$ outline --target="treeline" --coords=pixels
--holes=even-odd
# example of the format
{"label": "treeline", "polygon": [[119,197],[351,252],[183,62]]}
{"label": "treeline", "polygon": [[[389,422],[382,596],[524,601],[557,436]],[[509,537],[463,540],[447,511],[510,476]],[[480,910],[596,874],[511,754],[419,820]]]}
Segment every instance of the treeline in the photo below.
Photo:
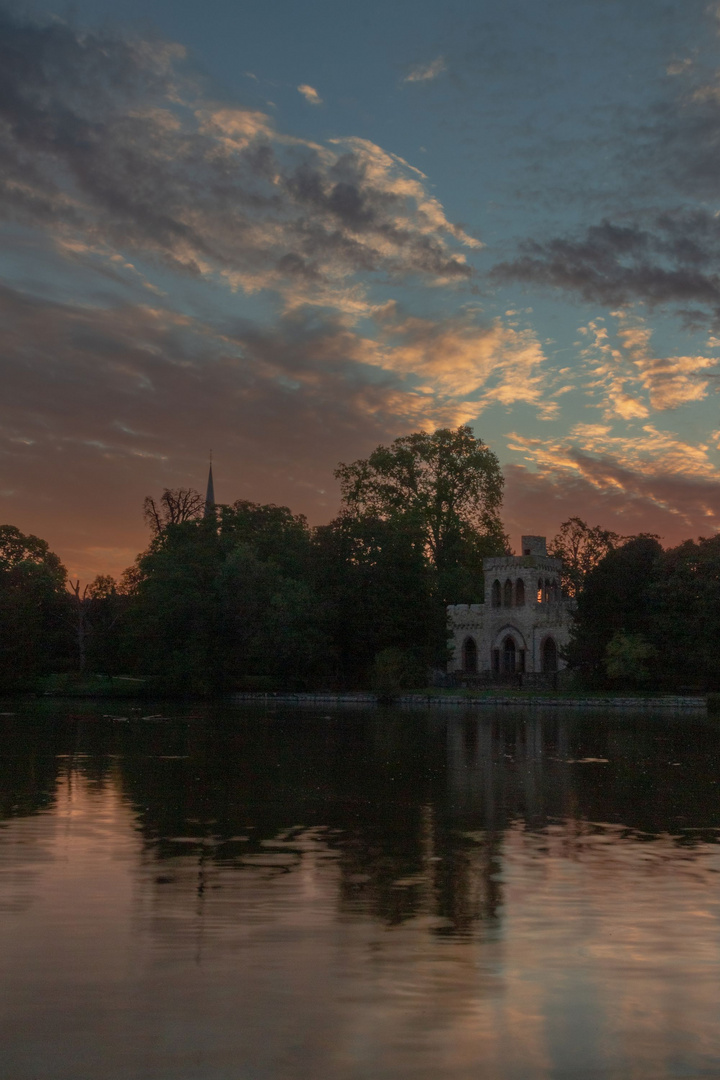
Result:
{"label": "treeline", "polygon": [[45,599],[25,637],[32,638],[19,665],[0,639],[0,680],[6,689],[45,672],[70,670],[144,678],[152,691],[208,694],[243,689],[378,688],[425,685],[431,668],[444,670],[446,659],[445,604],[483,598],[482,558],[508,549],[499,516],[503,482],[496,456],[466,427],[410,435],[378,449],[367,459],[338,467],[343,509],[332,523],[312,530],[304,518],[283,507],[240,501],[206,510],[200,495],[190,490],[165,491],[160,500],[145,499],[145,516],[152,533],[150,545],[118,582],[103,576],[85,588],[66,582],[64,570],[42,541],[7,527],[0,539],[0,637],[12,638],[12,628],[36,600],[22,582],[41,580]]}
{"label": "treeline", "polygon": [[[139,678],[151,692],[210,694],[238,690],[375,689],[382,692],[426,686],[431,670],[444,671],[447,659],[445,607],[449,603],[480,602],[484,594],[482,559],[510,550],[499,517],[503,482],[496,457],[466,427],[408,436],[336,471],[342,491],[342,510],[334,521],[316,529],[284,507],[240,501],[207,509],[201,496],[190,489],[166,490],[159,500],[146,499],[144,510],[151,533],[150,544],[118,581],[102,576],[87,586],[71,581],[46,542],[9,526],[0,527],[0,690],[31,688],[40,676],[59,672]],[[577,618],[567,658],[577,684],[589,689],[720,690],[720,537],[687,542],[664,552],[656,536],[621,537],[572,517],[553,540],[549,552],[564,560],[563,591],[577,599]]]}
{"label": "treeline", "polygon": [[577,620],[567,660],[584,686],[592,688],[651,688],[679,691],[720,691],[720,536],[686,542],[664,551],[655,536],[637,536],[611,549],[587,573],[577,597]]}

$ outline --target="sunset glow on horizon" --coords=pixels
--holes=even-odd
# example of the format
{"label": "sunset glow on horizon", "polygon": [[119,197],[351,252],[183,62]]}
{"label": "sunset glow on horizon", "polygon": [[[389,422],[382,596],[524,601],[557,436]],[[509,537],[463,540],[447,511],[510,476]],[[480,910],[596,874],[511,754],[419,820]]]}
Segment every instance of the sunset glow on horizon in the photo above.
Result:
{"label": "sunset glow on horizon", "polygon": [[335,517],[340,501],[332,470],[412,431],[467,424],[498,456],[507,482],[503,520],[514,544],[522,532],[552,536],[572,514],[622,534],[653,532],[667,545],[720,531],[720,191],[720,7],[695,0],[628,6],[617,0],[512,0],[503,4],[397,0],[392,6],[320,0],[239,5],[226,0],[77,0],[69,17],[63,4],[0,2],[0,297],[4,391],[0,399],[0,518],[47,540],[74,576],[118,575],[148,543],[142,500],[169,487],[204,488],[212,445],[217,500],[283,503],[318,525]]}

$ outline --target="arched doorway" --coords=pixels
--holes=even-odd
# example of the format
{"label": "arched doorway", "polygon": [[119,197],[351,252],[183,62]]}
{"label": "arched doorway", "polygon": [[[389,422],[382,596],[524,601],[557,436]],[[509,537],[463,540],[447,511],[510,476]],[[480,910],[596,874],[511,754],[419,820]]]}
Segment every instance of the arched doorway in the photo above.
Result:
{"label": "arched doorway", "polygon": [[477,672],[477,646],[474,638],[468,637],[463,644],[462,655],[463,670],[468,673],[473,673]]}
{"label": "arched doorway", "polygon": [[549,637],[544,642],[542,648],[542,668],[543,672],[557,672],[557,647],[553,638]]}
{"label": "arched doorway", "polygon": [[502,649],[503,671],[506,673],[514,673],[516,669],[516,647],[514,639],[508,635],[504,640]]}

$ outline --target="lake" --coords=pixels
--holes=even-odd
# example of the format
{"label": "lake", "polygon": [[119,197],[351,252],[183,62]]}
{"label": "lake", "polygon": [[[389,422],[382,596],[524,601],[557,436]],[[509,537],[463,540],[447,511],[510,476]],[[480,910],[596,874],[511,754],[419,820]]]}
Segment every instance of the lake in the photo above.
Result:
{"label": "lake", "polygon": [[0,1076],[9,1080],[563,1080],[648,1080],[720,1076],[720,726],[702,717],[564,711],[352,710],[340,707],[270,708],[95,702],[0,703]]}

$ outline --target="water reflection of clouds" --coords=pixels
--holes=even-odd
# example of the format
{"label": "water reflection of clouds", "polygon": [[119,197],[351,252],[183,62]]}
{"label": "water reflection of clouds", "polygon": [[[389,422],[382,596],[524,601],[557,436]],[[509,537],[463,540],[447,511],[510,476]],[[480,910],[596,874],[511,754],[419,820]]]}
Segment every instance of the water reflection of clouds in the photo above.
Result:
{"label": "water reflection of clouds", "polygon": [[[242,1065],[249,1074],[355,1080],[359,1077],[516,1080],[601,1075],[647,1080],[720,1069],[720,934],[720,850],[713,781],[718,734],[706,727],[571,723],[560,718],[472,716],[412,726],[389,715],[357,721],[347,740],[332,722],[311,730],[259,723],[225,732],[186,727],[104,736],[102,729],[72,730],[73,747],[54,745],[55,791],[48,807],[46,768],[39,768],[37,814],[12,819],[0,833],[0,902],[22,896],[0,925],[0,957],[13,998],[6,1009],[13,1077],[41,1076],[52,1051],[54,1080],[76,1080],[79,1048],[88,1075],[177,1077],[190,1059],[211,1078]],[[24,805],[33,805],[31,771],[15,764],[5,776],[25,784]],[[88,1047],[87,1031],[103,1050],[102,1062]]]}
{"label": "water reflection of clouds", "polygon": [[[132,814],[112,782],[99,794],[78,775],[61,784],[56,813],[12,823],[21,845],[40,845],[48,855],[34,880],[35,907],[15,914],[29,934],[2,933],[3,955],[13,974],[49,969],[52,992],[39,1010],[51,1039],[58,1038],[70,1002],[83,1000],[90,986],[118,980],[134,1004],[131,1020],[147,1063],[166,1077],[153,1025],[171,1023],[174,1062],[186,1054],[216,1070],[241,1061],[278,1070],[290,1077],[472,1077],[479,1070],[500,1080],[569,1075],[672,1077],[680,1063],[699,1067],[720,1061],[717,1034],[720,902],[716,895],[720,847],[705,842],[685,851],[669,835],[650,842],[615,825],[565,820],[533,832],[519,820],[507,826],[494,850],[493,877],[500,878],[502,894],[493,934],[483,933],[481,918],[460,934],[438,912],[436,824],[428,806],[423,817],[425,870],[411,887],[393,883],[399,891],[416,888],[414,913],[393,926],[373,914],[373,903],[338,905],[343,879],[341,836],[316,828],[283,829],[256,854],[212,859],[221,847],[196,836],[177,846],[181,854],[159,862],[140,846]],[[465,871],[483,898],[489,835],[484,829],[462,835],[463,850],[478,856]],[[110,1055],[109,1077],[119,1076],[120,1044],[110,1016],[93,1016]],[[57,1076],[71,1077],[61,1056]],[[161,865],[170,880],[157,882]]]}

